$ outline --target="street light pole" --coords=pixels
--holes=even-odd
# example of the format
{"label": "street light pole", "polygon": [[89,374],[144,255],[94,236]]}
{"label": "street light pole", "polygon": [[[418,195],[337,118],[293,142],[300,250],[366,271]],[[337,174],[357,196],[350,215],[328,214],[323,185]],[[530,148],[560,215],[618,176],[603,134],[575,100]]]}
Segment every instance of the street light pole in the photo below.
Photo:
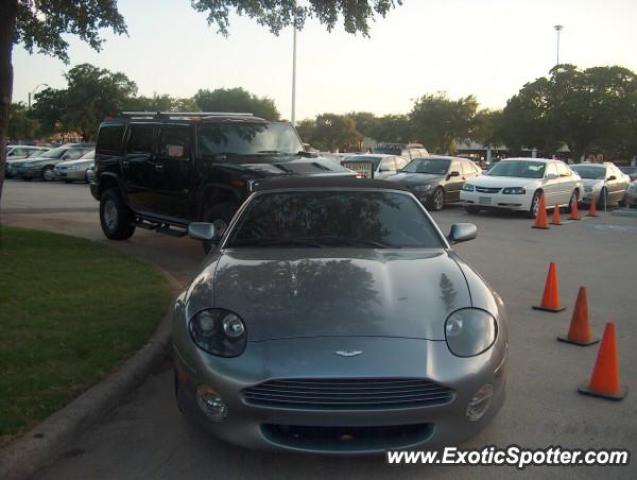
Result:
{"label": "street light pole", "polygon": [[293,28],[293,52],[292,75],[292,87],[291,110],[291,122],[294,127],[295,125],[295,114],[296,92],[296,68],[297,46],[297,37],[296,14],[296,9],[295,14]]}
{"label": "street light pole", "polygon": [[554,25],[554,28],[556,32],[557,36],[556,57],[556,65],[560,65],[560,34],[563,28],[563,25]]}

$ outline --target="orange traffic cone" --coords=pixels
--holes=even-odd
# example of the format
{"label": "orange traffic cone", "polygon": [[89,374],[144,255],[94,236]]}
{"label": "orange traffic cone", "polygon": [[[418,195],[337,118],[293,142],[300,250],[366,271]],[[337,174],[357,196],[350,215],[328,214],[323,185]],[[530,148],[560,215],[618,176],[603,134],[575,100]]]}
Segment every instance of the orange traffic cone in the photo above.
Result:
{"label": "orange traffic cone", "polygon": [[554,225],[562,225],[560,218],[560,210],[558,205],[555,205],[553,212],[551,224]]}
{"label": "orange traffic cone", "polygon": [[546,209],[546,205],[544,193],[542,193],[539,201],[538,212],[536,216],[534,224],[531,228],[544,229],[548,229],[548,223]]}
{"label": "orange traffic cone", "polygon": [[581,346],[588,346],[599,342],[599,338],[593,338],[592,335],[589,321],[588,306],[587,292],[585,287],[580,287],[577,298],[568,334],[567,336],[557,336],[559,341],[575,344]]}
{"label": "orange traffic cone", "polygon": [[531,307],[534,309],[548,311],[556,313],[564,310],[567,307],[561,307],[559,300],[559,293],[557,275],[557,268],[554,262],[550,262],[549,270],[546,281],[543,296],[541,301],[541,305]]}
{"label": "orange traffic cone", "polygon": [[621,400],[627,395],[628,391],[627,387],[620,386],[615,329],[615,324],[609,321],[606,325],[592,375],[590,381],[579,387],[578,391],[583,394],[614,400]]}
{"label": "orange traffic cone", "polygon": [[570,206],[571,211],[570,214],[569,219],[572,220],[581,220],[581,216],[579,211],[578,202],[575,198],[571,203]]}
{"label": "orange traffic cone", "polygon": [[598,216],[597,212],[596,201],[595,195],[593,195],[591,201],[588,214],[589,217],[596,217]]}

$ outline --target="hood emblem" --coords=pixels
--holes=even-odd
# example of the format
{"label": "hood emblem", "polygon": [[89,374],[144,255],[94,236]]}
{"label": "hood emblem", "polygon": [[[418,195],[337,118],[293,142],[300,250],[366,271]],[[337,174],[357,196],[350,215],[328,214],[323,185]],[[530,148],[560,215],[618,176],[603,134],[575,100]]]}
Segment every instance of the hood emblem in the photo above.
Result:
{"label": "hood emblem", "polygon": [[347,357],[352,357],[357,356],[363,353],[363,351],[357,350],[347,351],[343,350],[339,350],[335,352],[335,353],[340,356]]}

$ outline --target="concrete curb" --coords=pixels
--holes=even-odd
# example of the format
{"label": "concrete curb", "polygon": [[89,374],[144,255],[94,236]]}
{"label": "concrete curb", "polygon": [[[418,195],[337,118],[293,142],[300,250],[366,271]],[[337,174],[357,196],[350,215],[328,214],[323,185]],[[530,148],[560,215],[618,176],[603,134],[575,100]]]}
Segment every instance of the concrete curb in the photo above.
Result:
{"label": "concrete curb", "polygon": [[[170,352],[171,325],[172,313],[170,308],[148,342],[116,371],[81,395],[65,407],[51,415],[34,428],[0,450],[0,478],[4,480],[21,480],[31,477],[40,469],[56,460],[64,451],[70,442],[75,440],[85,430],[99,421],[110,411],[120,404],[122,400],[144,381],[153,369],[163,361]],[[183,288],[171,274],[155,266],[168,280],[174,293]]]}

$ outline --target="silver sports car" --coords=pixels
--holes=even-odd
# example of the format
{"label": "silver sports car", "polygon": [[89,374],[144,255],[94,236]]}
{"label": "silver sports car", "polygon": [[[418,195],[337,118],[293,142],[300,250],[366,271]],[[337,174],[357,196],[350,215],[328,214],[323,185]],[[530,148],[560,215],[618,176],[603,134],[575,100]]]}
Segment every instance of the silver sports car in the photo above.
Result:
{"label": "silver sports car", "polygon": [[257,187],[228,225],[190,224],[191,237],[215,243],[203,269],[175,303],[173,330],[176,398],[180,410],[223,440],[249,448],[335,454],[365,454],[406,447],[435,448],[461,442],[480,431],[500,409],[505,395],[505,363],[507,355],[507,322],[502,299],[451,249],[451,244],[476,238],[477,229],[473,224],[455,224],[446,238],[417,199],[397,184],[378,180],[301,178],[275,180]]}

